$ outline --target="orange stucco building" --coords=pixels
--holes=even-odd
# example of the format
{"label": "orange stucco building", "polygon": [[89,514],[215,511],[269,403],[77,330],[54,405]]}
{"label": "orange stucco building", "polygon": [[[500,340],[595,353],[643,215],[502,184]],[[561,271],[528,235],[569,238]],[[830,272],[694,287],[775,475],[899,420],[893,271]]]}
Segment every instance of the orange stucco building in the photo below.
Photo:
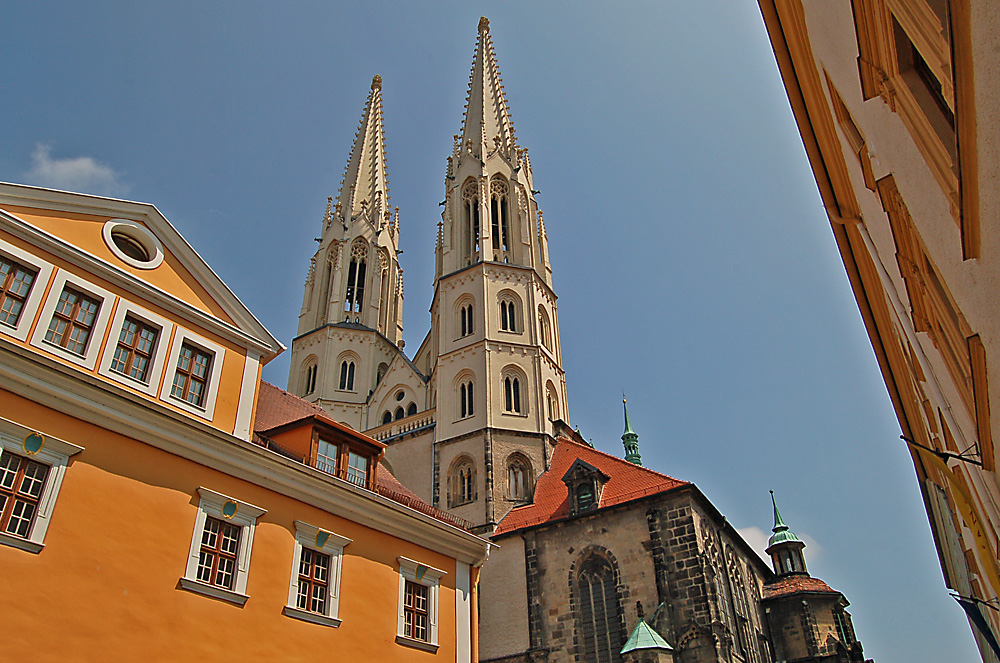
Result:
{"label": "orange stucco building", "polygon": [[476,661],[476,582],[489,545],[455,520],[420,501],[378,466],[385,446],[331,420],[317,408],[260,380],[261,367],[284,349],[153,206],[0,183],[0,551],[5,590],[0,597],[6,658],[40,660],[311,660],[332,654],[349,660]]}

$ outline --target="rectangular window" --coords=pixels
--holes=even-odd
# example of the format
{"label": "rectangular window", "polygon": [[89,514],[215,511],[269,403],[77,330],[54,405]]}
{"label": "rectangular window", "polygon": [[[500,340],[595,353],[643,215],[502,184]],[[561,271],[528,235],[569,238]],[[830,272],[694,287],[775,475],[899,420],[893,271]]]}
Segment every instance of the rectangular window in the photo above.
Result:
{"label": "rectangular window", "polygon": [[47,330],[44,337],[46,341],[64,348],[70,352],[80,355],[85,355],[90,334],[100,306],[100,302],[66,286],[61,294],[57,303]]}
{"label": "rectangular window", "polygon": [[157,339],[157,329],[149,325],[127,316],[124,320],[115,351],[111,364],[111,370],[145,383]]}
{"label": "rectangular window", "polygon": [[428,587],[406,579],[404,594],[404,633],[405,637],[423,641],[428,641]]}
{"label": "rectangular window", "polygon": [[212,359],[212,355],[186,343],[181,348],[171,391],[172,396],[199,407],[203,406],[208,386],[208,382]]}
{"label": "rectangular window", "polygon": [[38,509],[49,467],[35,461],[5,451],[0,458],[0,515],[0,530],[8,534],[22,538],[28,538]]}
{"label": "rectangular window", "polygon": [[318,446],[316,464],[317,469],[333,475],[337,474],[338,465],[337,461],[339,452],[338,446],[325,440],[319,439]]}
{"label": "rectangular window", "polygon": [[238,551],[241,531],[240,527],[212,517],[207,517],[203,531],[197,573],[197,579],[202,582],[232,590],[236,572]]}
{"label": "rectangular window", "polygon": [[367,486],[368,458],[350,451],[348,454],[347,480],[359,486]]}
{"label": "rectangular window", "polygon": [[306,611],[326,615],[328,595],[330,564],[330,556],[308,548],[302,548],[299,565],[296,608]]}
{"label": "rectangular window", "polygon": [[35,279],[37,272],[21,265],[5,257],[0,256],[0,323],[16,327],[25,304],[32,284]]}

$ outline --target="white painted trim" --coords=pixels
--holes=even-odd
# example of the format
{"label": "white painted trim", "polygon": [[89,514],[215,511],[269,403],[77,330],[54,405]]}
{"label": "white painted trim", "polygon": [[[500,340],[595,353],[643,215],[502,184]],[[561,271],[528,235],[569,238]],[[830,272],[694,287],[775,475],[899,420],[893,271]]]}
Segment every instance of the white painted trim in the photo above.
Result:
{"label": "white painted trim", "polygon": [[[52,286],[44,303],[36,326],[30,344],[46,352],[60,357],[89,370],[94,370],[102,346],[104,337],[116,299],[113,294],[66,270],[57,270]],[[98,312],[91,329],[84,356],[77,354],[44,340],[58,301],[67,284],[73,288],[100,300]]]}
{"label": "white painted trim", "polygon": [[254,412],[254,405],[258,382],[258,372],[260,355],[250,350],[246,357],[240,392],[240,396],[233,434],[243,440],[249,440],[251,433],[251,425]]}
{"label": "white painted trim", "polygon": [[472,663],[473,659],[472,644],[472,621],[471,580],[470,565],[456,561],[456,589],[455,593],[456,609],[456,663]]}
{"label": "white painted trim", "polygon": [[[342,620],[338,619],[343,550],[352,540],[296,519],[295,523],[296,531],[287,603],[283,613],[289,616],[330,626],[339,626]],[[297,608],[297,595],[299,567],[303,548],[308,548],[330,556],[330,567],[328,571],[328,595],[326,612],[321,614]],[[326,538],[322,546],[318,544],[321,534]]]}
{"label": "white painted trim", "polygon": [[156,401],[150,401],[102,379],[79,373],[53,360],[0,338],[0,382],[12,392],[56,411],[142,442],[167,452],[279,493],[410,543],[478,567],[487,559],[493,544],[465,530],[403,505],[388,498],[234,437],[198,420],[189,418]]}
{"label": "white painted trim", "polygon": [[[182,327],[178,327],[171,346],[166,365],[167,369],[167,376],[163,381],[159,396],[160,400],[210,421],[213,420],[225,352],[223,347],[198,335]],[[203,406],[195,406],[172,395],[171,392],[181,349],[186,342],[212,354],[211,367]]]}
{"label": "white painted trim", "polygon": [[[397,636],[396,641],[401,644],[408,644],[412,646],[425,645],[438,646],[439,616],[439,592],[440,578],[444,576],[446,572],[399,555],[397,559],[399,566],[399,579],[397,625]],[[428,587],[428,619],[427,640],[423,641],[412,638],[405,635],[405,615],[404,611],[405,585],[407,580]]]}
{"label": "white painted trim", "polygon": [[[250,558],[257,519],[267,510],[203,487],[198,487],[200,498],[185,574],[180,582],[183,588],[243,604],[247,600],[246,589]],[[237,564],[234,582],[231,590],[202,582],[197,579],[197,574],[202,536],[208,516],[237,525],[242,528],[237,557]],[[226,516],[223,512],[224,505],[230,501],[237,504],[237,512],[231,516]]]}
{"label": "white painted trim", "polygon": [[[79,446],[31,429],[11,420],[0,417],[0,457],[6,452],[27,457],[49,466],[49,471],[44,484],[35,518],[28,536],[24,539],[6,534],[0,538],[0,543],[37,553],[43,548],[45,536],[70,457],[85,450]],[[28,453],[24,447],[24,440],[31,432],[42,435],[44,439],[42,448],[34,454]]]}
{"label": "white painted trim", "polygon": [[[163,263],[164,253],[162,245],[156,237],[144,226],[134,221],[123,219],[111,219],[103,225],[102,234],[106,244],[115,256],[126,264],[139,269],[149,270],[154,269]],[[150,261],[139,261],[126,254],[115,244],[112,233],[116,231],[125,235],[142,245],[145,250],[152,255]]]}
{"label": "white painted trim", "polygon": [[12,327],[0,322],[0,333],[17,339],[26,343],[31,324],[34,320],[54,268],[53,265],[0,239],[0,252],[19,263],[37,270],[35,278],[30,289],[16,326]]}
{"label": "white painted trim", "polygon": [[8,212],[0,210],[0,224],[17,236],[104,278],[141,298],[155,303],[242,345],[252,347],[272,358],[286,348],[260,322],[186,241],[154,205],[138,203],[22,185],[0,182],[0,205],[6,204],[110,217],[129,217],[142,220],[166,247],[197,279],[235,321],[235,326],[199,309],[92,255],[40,229]]}
{"label": "white painted trim", "polygon": [[[159,389],[169,343],[169,339],[174,325],[164,318],[120,297],[111,326],[111,333],[98,366],[98,373],[109,378],[154,397]],[[121,331],[126,315],[136,318],[159,329],[147,373],[147,378],[145,382],[137,380],[111,369],[111,364],[114,357]]]}

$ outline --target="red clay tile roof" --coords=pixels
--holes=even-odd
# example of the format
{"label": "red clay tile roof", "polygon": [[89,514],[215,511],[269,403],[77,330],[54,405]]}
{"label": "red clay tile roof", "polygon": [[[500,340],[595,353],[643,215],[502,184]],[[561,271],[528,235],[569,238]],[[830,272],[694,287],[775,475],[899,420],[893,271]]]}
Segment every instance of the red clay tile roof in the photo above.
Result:
{"label": "red clay tile roof", "polygon": [[776,598],[803,592],[839,594],[841,593],[833,589],[822,580],[810,576],[792,575],[775,581],[764,586],[764,599]]}
{"label": "red clay tile roof", "polygon": [[[320,416],[327,421],[332,421],[323,409],[262,380],[260,384],[254,428],[254,442],[300,462],[306,460],[282,450],[260,433],[310,417]],[[472,526],[469,522],[440,510],[425,502],[402,484],[384,467],[380,465],[377,469],[376,478],[376,491],[389,499],[446,523],[468,530]]]}
{"label": "red clay tile roof", "polygon": [[325,411],[320,407],[306,401],[262,380],[258,396],[254,431],[263,432],[312,416],[325,415]]}
{"label": "red clay tile roof", "polygon": [[517,530],[569,517],[568,489],[562,478],[575,460],[579,459],[594,466],[609,477],[603,489],[599,508],[609,507],[690,484],[628,462],[566,438],[558,438],[549,469],[538,478],[532,504],[514,508],[501,521],[493,536],[503,535]]}

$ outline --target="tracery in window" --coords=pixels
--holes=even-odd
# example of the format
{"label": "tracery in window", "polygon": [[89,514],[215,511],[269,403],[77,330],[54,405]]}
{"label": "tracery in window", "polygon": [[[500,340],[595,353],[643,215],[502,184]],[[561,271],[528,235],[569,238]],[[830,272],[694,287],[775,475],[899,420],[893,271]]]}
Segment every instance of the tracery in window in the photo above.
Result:
{"label": "tracery in window", "polygon": [[344,359],[341,363],[339,389],[345,391],[354,391],[355,373],[355,362],[350,359]]}
{"label": "tracery in window", "polygon": [[582,660],[595,663],[611,663],[618,660],[618,653],[623,643],[622,620],[616,595],[615,572],[608,560],[595,554],[585,561],[576,579],[577,598],[575,616],[578,637],[583,654]]}
{"label": "tracery in window", "polygon": [[470,335],[474,332],[473,309],[473,302],[468,298],[464,298],[460,301],[458,310],[459,316],[459,325],[460,337],[464,337]]}
{"label": "tracery in window", "polygon": [[460,418],[465,418],[474,414],[474,388],[472,379],[460,384],[459,389],[460,411]]}
{"label": "tracery in window", "polygon": [[363,240],[359,240],[352,246],[347,281],[347,287],[344,308],[346,312],[360,313],[363,307],[368,249]]}
{"label": "tracery in window", "polygon": [[520,379],[515,376],[506,376],[504,379],[504,410],[509,413],[521,414],[522,410],[520,388]]}
{"label": "tracery in window", "polygon": [[527,500],[531,498],[533,479],[530,461],[522,454],[518,453],[513,453],[508,459],[507,464],[508,486],[508,499],[513,500]]}
{"label": "tracery in window", "polygon": [[[509,209],[508,196],[509,188],[506,180],[501,175],[495,175],[490,183],[490,209],[492,244],[495,252],[501,251],[506,252],[510,247],[509,234]],[[500,260],[502,256],[494,255],[495,259]]]}
{"label": "tracery in window", "polygon": [[449,507],[455,507],[475,501],[477,497],[476,490],[476,477],[475,466],[471,458],[467,456],[461,456],[453,462],[448,476],[449,500]]}
{"label": "tracery in window", "polygon": [[520,319],[520,302],[516,295],[510,291],[504,291],[498,296],[499,305],[500,327],[501,331],[520,332],[521,328]]}
{"label": "tracery in window", "polygon": [[480,250],[480,222],[479,199],[479,186],[477,181],[470,178],[463,188],[463,212],[464,230],[463,235],[465,242],[464,247],[466,255],[470,262],[478,259],[478,254]]}

